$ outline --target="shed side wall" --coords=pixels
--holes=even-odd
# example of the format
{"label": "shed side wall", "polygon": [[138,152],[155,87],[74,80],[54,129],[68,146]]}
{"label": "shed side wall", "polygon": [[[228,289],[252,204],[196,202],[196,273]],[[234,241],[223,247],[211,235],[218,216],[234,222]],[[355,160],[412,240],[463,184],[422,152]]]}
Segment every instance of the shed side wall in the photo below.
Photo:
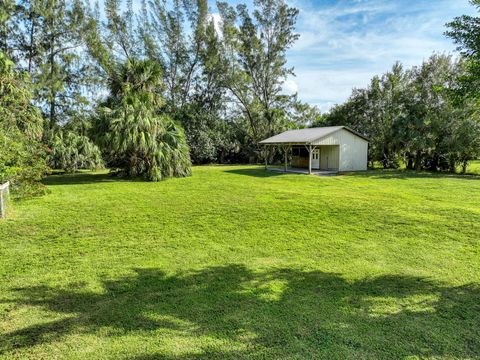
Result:
{"label": "shed side wall", "polygon": [[349,130],[342,129],[314,143],[316,145],[339,145],[339,171],[362,171],[367,170],[368,154],[368,142],[362,138],[353,134]]}

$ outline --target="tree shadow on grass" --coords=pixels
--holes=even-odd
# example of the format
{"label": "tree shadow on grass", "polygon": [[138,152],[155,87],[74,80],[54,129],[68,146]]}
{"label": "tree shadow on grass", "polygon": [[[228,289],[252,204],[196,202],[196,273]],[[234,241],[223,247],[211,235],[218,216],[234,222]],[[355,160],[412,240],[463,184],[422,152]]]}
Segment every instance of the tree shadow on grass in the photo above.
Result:
{"label": "tree shadow on grass", "polygon": [[44,286],[14,289],[15,297],[2,300],[18,306],[26,305],[64,316],[59,320],[44,324],[36,324],[0,335],[0,355],[47,342],[61,341],[62,337],[69,334],[96,334],[100,336],[117,336],[140,331],[147,341],[161,329],[167,329],[190,343],[203,336],[221,341],[221,346],[200,345],[199,351],[176,356],[166,353],[140,353],[136,359],[257,358],[403,358],[408,356],[431,357],[480,358],[480,287],[472,285],[448,287],[423,278],[397,275],[368,278],[357,281],[346,281],[338,274],[287,269],[258,273],[238,264],[208,268],[194,273],[169,276],[156,269],[135,269],[135,275],[114,280],[102,280],[104,292],[91,292],[80,286],[62,289]]}
{"label": "tree shadow on grass", "polygon": [[257,168],[259,169],[239,169],[225,170],[226,173],[232,174],[249,176],[253,177],[264,178],[275,177],[285,175],[287,174],[292,175],[301,175],[299,174],[291,173],[287,172],[287,173],[279,171],[271,170],[266,170],[262,168]]}
{"label": "tree shadow on grass", "polygon": [[126,182],[139,182],[145,180],[138,178],[124,178],[108,173],[82,172],[77,173],[67,174],[56,174],[50,175],[43,180],[42,183],[48,186],[63,185],[77,185],[86,184],[103,183]]}
{"label": "tree shadow on grass", "polygon": [[369,171],[353,172],[347,172],[342,174],[354,177],[370,178],[379,179],[399,179],[403,180],[416,179],[451,179],[474,180],[480,180],[480,175],[470,174],[459,174],[436,172],[415,171],[407,170],[367,170]]}

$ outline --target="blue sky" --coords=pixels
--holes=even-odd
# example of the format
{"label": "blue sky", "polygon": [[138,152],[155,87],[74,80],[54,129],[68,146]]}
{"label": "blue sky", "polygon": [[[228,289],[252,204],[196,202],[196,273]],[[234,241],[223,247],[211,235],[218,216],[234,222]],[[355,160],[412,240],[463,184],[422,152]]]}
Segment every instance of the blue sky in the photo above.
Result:
{"label": "blue sky", "polygon": [[328,109],[335,103],[341,103],[349,96],[353,87],[365,87],[373,76],[388,71],[396,60],[400,61],[407,66],[418,65],[434,52],[454,53],[455,47],[451,40],[443,35],[445,24],[458,15],[475,13],[475,9],[465,0],[319,0],[297,0],[289,2],[300,10],[297,29],[300,34],[300,39],[289,53],[288,58],[289,64],[295,67],[296,77],[289,80],[285,86],[290,90],[296,90],[302,100],[317,105],[324,111]]}
{"label": "blue sky", "polygon": [[[297,92],[301,100],[319,106],[322,111],[328,110],[333,104],[343,102],[351,93],[353,87],[365,87],[373,76],[388,71],[396,61],[400,61],[407,67],[420,64],[434,52],[443,53],[454,53],[455,47],[451,40],[444,36],[445,24],[457,16],[464,14],[475,14],[476,10],[466,0],[285,0],[291,5],[300,10],[297,27],[300,38],[295,45],[288,53],[288,65],[295,68],[296,77],[288,79],[284,87],[287,92]],[[210,0],[211,10],[215,14],[215,0]],[[236,4],[245,0],[231,0],[230,3]],[[252,0],[246,0],[251,6]],[[141,1],[134,0],[135,5]]]}

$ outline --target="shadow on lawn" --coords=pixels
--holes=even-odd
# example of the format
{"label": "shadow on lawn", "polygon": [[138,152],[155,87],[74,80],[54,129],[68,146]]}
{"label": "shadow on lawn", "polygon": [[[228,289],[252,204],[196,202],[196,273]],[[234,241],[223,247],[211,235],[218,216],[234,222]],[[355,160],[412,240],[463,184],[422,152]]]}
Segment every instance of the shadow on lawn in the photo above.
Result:
{"label": "shadow on lawn", "polygon": [[[352,177],[356,177],[378,179],[400,179],[405,180],[418,178],[419,179],[426,179],[451,178],[467,180],[480,180],[480,175],[470,174],[460,175],[462,174],[441,173],[425,172],[421,172],[402,170],[367,170],[369,171],[353,172],[346,172],[341,174]],[[256,169],[242,169],[224,170],[227,173],[263,178],[281,176],[286,174],[304,176],[305,174],[290,172],[285,173],[281,171],[267,170],[267,171],[262,168]]]}
{"label": "shadow on lawn", "polygon": [[141,179],[135,178],[124,178],[113,175],[109,173],[79,172],[81,173],[63,174],[56,174],[50,175],[43,180],[43,184],[50,186],[61,185],[70,185],[87,184],[112,182],[129,182],[142,181]]}
{"label": "shadow on lawn", "polygon": [[[318,358],[401,358],[409,356],[434,357],[476,358],[480,356],[480,288],[475,286],[446,287],[422,278],[403,276],[384,276],[348,283],[340,275],[315,271],[309,272],[287,269],[260,273],[252,272],[240,264],[209,268],[192,274],[169,276],[156,269],[135,269],[135,276],[103,281],[104,293],[87,292],[81,284],[62,289],[44,286],[15,289],[17,297],[3,302],[38,307],[47,311],[68,316],[64,319],[31,326],[0,335],[0,354],[43,343],[56,341],[69,334],[94,334],[101,329],[101,336],[121,336],[129,332],[142,331],[139,336],[159,336],[154,330],[167,329],[188,342],[205,336],[219,340],[226,346],[230,343],[246,345],[237,349],[203,348],[201,353],[187,353],[177,357],[159,353],[138,355],[137,359],[253,358],[291,358],[295,357]],[[273,288],[284,290],[274,294]],[[393,309],[385,305],[393,303]]]}
{"label": "shadow on lawn", "polygon": [[405,180],[418,178],[419,179],[428,179],[449,178],[453,179],[474,180],[480,180],[480,175],[470,174],[459,174],[436,172],[415,171],[403,170],[368,170],[370,171],[355,172],[343,173],[346,175],[354,177],[360,177],[380,179],[400,179]]}
{"label": "shadow on lawn", "polygon": [[[285,175],[286,173],[283,172],[270,170],[266,170],[262,168],[258,168],[260,169],[241,169],[225,170],[225,174],[226,173],[249,176],[263,178],[273,177]],[[287,173],[287,174],[291,175],[295,173]]]}

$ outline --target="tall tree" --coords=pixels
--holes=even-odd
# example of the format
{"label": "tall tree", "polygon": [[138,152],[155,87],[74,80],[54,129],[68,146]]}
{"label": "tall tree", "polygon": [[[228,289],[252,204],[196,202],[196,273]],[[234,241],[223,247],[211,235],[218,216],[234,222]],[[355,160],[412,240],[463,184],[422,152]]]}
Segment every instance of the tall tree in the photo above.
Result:
{"label": "tall tree", "polygon": [[86,100],[84,96],[84,89],[88,82],[88,64],[82,57],[84,46],[82,38],[84,22],[84,7],[81,0],[17,0],[15,4],[15,9],[6,42],[19,70],[28,72],[34,84],[34,101],[41,108],[46,119],[46,136],[53,132],[56,125],[66,122],[79,106],[83,106]]}
{"label": "tall tree", "polygon": [[[461,79],[459,86],[456,90],[457,96],[464,97],[472,97],[480,99],[480,17],[464,15],[454,19],[454,20],[446,25],[450,28],[446,33],[458,45],[458,49],[467,60],[466,64],[467,72]],[[480,0],[471,0],[471,4],[477,8],[480,14]]]}
{"label": "tall tree", "polygon": [[45,59],[43,56],[44,52],[43,36],[42,34],[45,24],[45,13],[44,9],[45,5],[45,1],[34,0],[30,1],[26,0],[19,0],[17,8],[16,15],[21,26],[22,30],[16,35],[14,40],[16,49],[16,53],[22,60],[19,66],[33,77],[39,73],[39,67]]}
{"label": "tall tree", "polygon": [[228,66],[225,75],[225,84],[246,120],[248,133],[251,143],[256,145],[261,139],[271,135],[285,127],[287,122],[286,111],[292,97],[282,94],[282,86],[288,75],[293,75],[293,69],[286,66],[286,52],[299,37],[294,31],[298,10],[289,6],[282,0],[255,0],[253,15],[248,10],[247,5],[238,5],[236,9],[225,3],[218,4],[222,19],[223,55]]}
{"label": "tall tree", "polygon": [[94,60],[94,64],[98,78],[98,84],[103,87],[108,86],[108,82],[112,79],[120,65],[129,61],[138,59],[142,57],[142,48],[139,42],[139,29],[133,9],[132,1],[127,0],[125,10],[122,9],[122,0],[106,0],[104,4],[105,12],[103,16],[97,3],[94,8],[88,8],[88,13],[85,30],[85,38],[89,55]]}
{"label": "tall tree", "polygon": [[32,94],[32,87],[28,74],[15,71],[13,63],[0,51],[0,183],[10,180],[15,190],[18,190],[17,194],[29,194],[37,192],[39,188],[39,181],[47,169],[45,161],[45,152],[40,141],[42,133],[42,119],[37,108],[31,104]]}
{"label": "tall tree", "polygon": [[373,78],[367,89],[354,89],[351,96],[344,104],[335,106],[324,118],[325,123],[333,125],[347,125],[360,132],[365,134],[371,139],[369,156],[371,161],[380,161],[384,168],[398,167],[403,161],[408,169],[426,169],[434,171],[455,171],[460,164],[465,170],[469,160],[475,159],[480,153],[479,141],[480,137],[478,118],[475,105],[472,101],[454,101],[451,97],[452,89],[456,89],[464,71],[464,62],[454,61],[451,56],[434,54],[421,65],[405,71],[400,64],[396,64],[390,72]]}
{"label": "tall tree", "polygon": [[81,89],[84,68],[78,53],[80,48],[83,44],[80,34],[84,23],[84,11],[83,6],[79,0],[68,1],[62,0],[48,0],[41,10],[44,23],[41,36],[42,45],[44,52],[42,62],[39,68],[38,81],[39,100],[44,104],[49,120],[49,128],[53,129],[61,120],[66,121],[64,117],[68,116],[68,112],[74,109],[76,105],[83,101]]}
{"label": "tall tree", "polygon": [[15,10],[15,0],[0,0],[0,51],[2,51],[5,56],[13,57],[13,52],[11,48],[13,37],[18,36],[17,32],[18,28],[16,25],[14,16]]}
{"label": "tall tree", "polygon": [[142,22],[140,32],[143,41],[145,56],[162,64],[164,75],[164,81],[166,85],[166,96],[167,106],[172,112],[183,107],[189,101],[196,83],[198,72],[202,65],[200,57],[202,49],[205,43],[205,33],[208,22],[208,0],[185,1],[181,0],[174,0],[169,4],[163,0],[154,0],[147,3],[143,1]]}
{"label": "tall tree", "polygon": [[367,89],[354,89],[351,96],[345,104],[333,108],[325,121],[332,125],[346,125],[368,136],[371,140],[369,151],[370,158],[381,162],[384,168],[396,168],[399,164],[399,149],[401,140],[396,136],[398,128],[402,120],[406,115],[406,106],[405,102],[408,86],[408,77],[401,64],[397,62],[390,71],[381,76],[375,76]]}
{"label": "tall tree", "polygon": [[[427,168],[434,171],[448,169],[448,160],[449,146],[446,145],[451,134],[453,121],[455,121],[455,108],[448,95],[447,89],[455,88],[460,71],[460,64],[454,61],[450,56],[434,54],[420,66],[413,67],[409,72],[410,92],[405,98],[408,109],[408,114],[397,131],[407,160],[407,167],[416,169]],[[456,118],[461,114],[457,111]]]}
{"label": "tall tree", "polygon": [[208,12],[208,0],[176,1],[168,3],[163,0],[156,0],[148,3],[144,2],[140,22],[139,33],[142,40],[144,56],[161,64],[163,69],[165,87],[166,109],[171,116],[183,125],[190,145],[192,160],[197,163],[201,163],[224,160],[227,153],[233,152],[235,147],[231,138],[232,126],[222,118],[226,107],[225,88],[222,84],[225,68],[221,53],[221,46],[213,18]]}
{"label": "tall tree", "polygon": [[128,176],[142,176],[148,180],[158,181],[164,178],[173,176],[177,177],[190,175],[190,164],[189,151],[182,128],[170,119],[168,115],[162,112],[163,100],[159,91],[162,86],[161,68],[155,62],[147,61],[128,60],[125,64],[120,65],[112,77],[110,83],[110,97],[99,107],[99,116],[94,129],[97,141],[104,150],[110,167]]}

